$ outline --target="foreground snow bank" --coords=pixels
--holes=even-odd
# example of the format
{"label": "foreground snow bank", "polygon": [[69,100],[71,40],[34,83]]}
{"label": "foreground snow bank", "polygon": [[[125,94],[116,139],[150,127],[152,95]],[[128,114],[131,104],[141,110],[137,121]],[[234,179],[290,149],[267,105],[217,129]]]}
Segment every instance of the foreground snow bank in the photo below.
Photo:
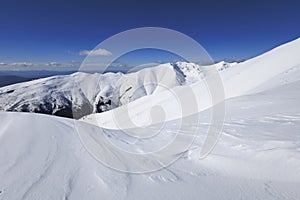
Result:
{"label": "foreground snow bank", "polygon": [[[227,115],[222,134],[214,151],[205,160],[198,160],[199,151],[204,138],[203,133],[208,125],[204,120],[194,143],[190,150],[184,153],[183,157],[168,168],[156,172],[139,175],[121,173],[106,167],[94,159],[85,149],[82,145],[76,131],[75,121],[62,118],[36,114],[24,113],[0,113],[0,199],[20,199],[143,199],[250,199],[300,199],[300,193],[300,137],[299,133],[300,125],[300,109],[299,105],[300,93],[300,81],[294,83],[274,88],[265,92],[231,99],[227,104]],[[116,130],[105,130],[104,134],[114,143],[126,146],[131,140]],[[86,135],[102,129],[81,122],[77,122],[86,129]],[[129,146],[137,151],[143,147],[143,140],[137,140]],[[209,116],[209,112],[202,112],[201,117]],[[163,141],[155,139],[153,143],[159,144]]]}

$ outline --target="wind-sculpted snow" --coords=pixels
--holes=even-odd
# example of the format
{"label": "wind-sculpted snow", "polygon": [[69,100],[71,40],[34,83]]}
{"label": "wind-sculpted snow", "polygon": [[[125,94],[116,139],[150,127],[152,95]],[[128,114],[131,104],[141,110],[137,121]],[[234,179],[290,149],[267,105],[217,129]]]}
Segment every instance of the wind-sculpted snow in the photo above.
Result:
{"label": "wind-sculpted snow", "polygon": [[[111,143],[120,147],[128,147],[129,151],[140,152],[157,148],[165,143],[172,135],[172,131],[165,130],[165,137],[153,138],[149,141],[155,146],[148,145],[142,138],[133,140],[118,130],[107,130],[78,121],[51,116],[27,113],[0,113],[0,181],[0,199],[96,199],[100,198],[105,199],[196,199],[286,199],[296,200],[300,198],[299,188],[300,184],[300,137],[298,131],[300,127],[299,93],[300,81],[255,94],[231,99],[227,103],[227,115],[221,137],[214,151],[205,160],[199,160],[199,152],[205,136],[204,132],[209,127],[210,110],[202,112],[200,121],[201,126],[194,142],[189,150],[185,152],[179,160],[169,167],[156,172],[137,175],[117,172],[103,165],[92,157],[83,146],[73,124],[77,123],[85,129],[87,135],[100,134],[108,139]],[[107,152],[113,153],[111,147],[107,145],[106,152],[102,152],[105,157]],[[182,129],[188,131],[193,123]],[[137,166],[143,163],[131,160]],[[127,163],[129,167],[132,163]]]}

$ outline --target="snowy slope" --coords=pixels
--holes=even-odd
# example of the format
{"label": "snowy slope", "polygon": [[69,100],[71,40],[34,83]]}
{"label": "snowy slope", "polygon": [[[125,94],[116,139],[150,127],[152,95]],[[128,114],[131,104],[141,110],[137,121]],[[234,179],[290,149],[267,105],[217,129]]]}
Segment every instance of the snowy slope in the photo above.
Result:
{"label": "snowy slope", "polygon": [[[254,88],[258,88],[257,89],[270,80],[281,74],[286,73],[296,67],[299,66],[300,62],[299,52],[300,50],[300,38],[280,46],[272,50],[261,55],[231,67],[222,74],[226,95],[227,97],[240,96],[238,95],[248,94],[252,92]],[[272,88],[271,84],[270,87],[263,88],[266,89]],[[296,78],[295,80],[300,80]]]}
{"label": "snowy slope", "polygon": [[[207,88],[205,81],[199,81],[192,84],[173,88],[158,95],[145,96],[129,104],[125,107],[120,107],[108,112],[98,114],[94,114],[84,117],[83,120],[92,124],[107,128],[119,128],[121,123],[123,128],[131,128],[137,126],[149,125],[151,123],[151,115],[161,115],[159,114],[155,114],[152,108],[159,105],[162,108],[158,112],[164,111],[165,115],[163,121],[167,121],[198,113],[212,106],[212,102],[210,92]],[[300,52],[300,39],[298,39],[274,49],[262,55],[241,63],[233,65],[225,70],[221,70],[220,74],[223,84],[226,99],[234,97],[253,93],[261,91],[290,82],[300,80],[300,76],[294,74],[299,73],[300,58],[297,53]],[[194,109],[184,115],[181,113],[182,106],[179,101],[174,101],[174,96],[181,97],[186,104],[193,104],[193,98],[185,97],[188,90],[192,90],[195,96],[197,104]],[[282,83],[278,83],[278,76],[284,77],[289,72],[285,79],[291,80]],[[126,117],[127,113],[123,111],[127,109],[130,117]],[[117,119],[116,121],[116,116],[122,116]],[[213,66],[207,66],[208,69]]]}
{"label": "snowy slope", "polygon": [[[231,99],[227,104],[227,115],[222,135],[214,151],[205,160],[198,160],[199,148],[203,141],[203,136],[200,131],[190,151],[185,153],[183,157],[168,168],[152,173],[137,175],[121,173],[106,167],[94,159],[83,147],[75,130],[74,121],[69,119],[29,113],[0,113],[0,179],[0,199],[28,199],[32,200],[39,199],[139,199],[229,199],[262,199],[266,200],[281,199],[296,200],[300,198],[300,137],[298,131],[300,127],[300,116],[299,97],[300,81],[274,88],[265,92]],[[114,130],[106,130],[99,135],[108,136],[113,143],[125,145],[131,139],[124,136],[119,140],[121,132]],[[85,130],[87,134],[94,135],[96,130],[101,131],[102,129],[77,121]],[[138,151],[143,145],[143,140],[138,140],[130,147]],[[206,129],[207,124],[204,119],[201,130]],[[160,144],[164,141],[154,140],[155,144]],[[190,130],[188,126],[183,131]],[[208,115],[204,111],[203,116]]]}

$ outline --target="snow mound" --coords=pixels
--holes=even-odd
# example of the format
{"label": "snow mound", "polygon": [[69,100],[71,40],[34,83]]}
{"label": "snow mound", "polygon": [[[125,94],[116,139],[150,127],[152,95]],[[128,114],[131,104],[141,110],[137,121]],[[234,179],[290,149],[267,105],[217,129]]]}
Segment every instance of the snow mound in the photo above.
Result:
{"label": "snow mound", "polygon": [[197,82],[203,79],[204,79],[205,75],[204,71],[203,71],[202,67],[194,63],[182,62],[177,62],[173,64],[174,68],[178,69],[178,71],[180,71],[184,74],[186,83],[189,84]]}

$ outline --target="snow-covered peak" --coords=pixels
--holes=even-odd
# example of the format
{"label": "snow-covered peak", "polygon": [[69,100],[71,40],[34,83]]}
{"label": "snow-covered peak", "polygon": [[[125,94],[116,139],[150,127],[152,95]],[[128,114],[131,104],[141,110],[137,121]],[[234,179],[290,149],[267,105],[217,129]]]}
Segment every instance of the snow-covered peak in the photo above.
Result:
{"label": "snow-covered peak", "polygon": [[203,71],[199,65],[194,63],[187,62],[183,62],[182,61],[174,63],[173,62],[173,67],[179,71],[185,76],[185,80],[187,84],[193,83],[202,80],[205,76],[205,75]]}
{"label": "snow-covered peak", "polygon": [[210,65],[202,66],[198,64],[190,62],[179,61],[174,63],[171,65],[185,76],[185,82],[186,84],[190,84],[203,80],[205,77],[205,73],[203,69],[206,68],[213,67],[217,69],[220,72],[237,64],[239,63],[235,62],[228,62],[224,61],[218,62],[214,64]]}
{"label": "snow-covered peak", "polygon": [[228,68],[236,65],[237,64],[239,63],[237,62],[231,62],[221,61],[214,64],[214,65],[217,69],[218,71],[222,71]]}

